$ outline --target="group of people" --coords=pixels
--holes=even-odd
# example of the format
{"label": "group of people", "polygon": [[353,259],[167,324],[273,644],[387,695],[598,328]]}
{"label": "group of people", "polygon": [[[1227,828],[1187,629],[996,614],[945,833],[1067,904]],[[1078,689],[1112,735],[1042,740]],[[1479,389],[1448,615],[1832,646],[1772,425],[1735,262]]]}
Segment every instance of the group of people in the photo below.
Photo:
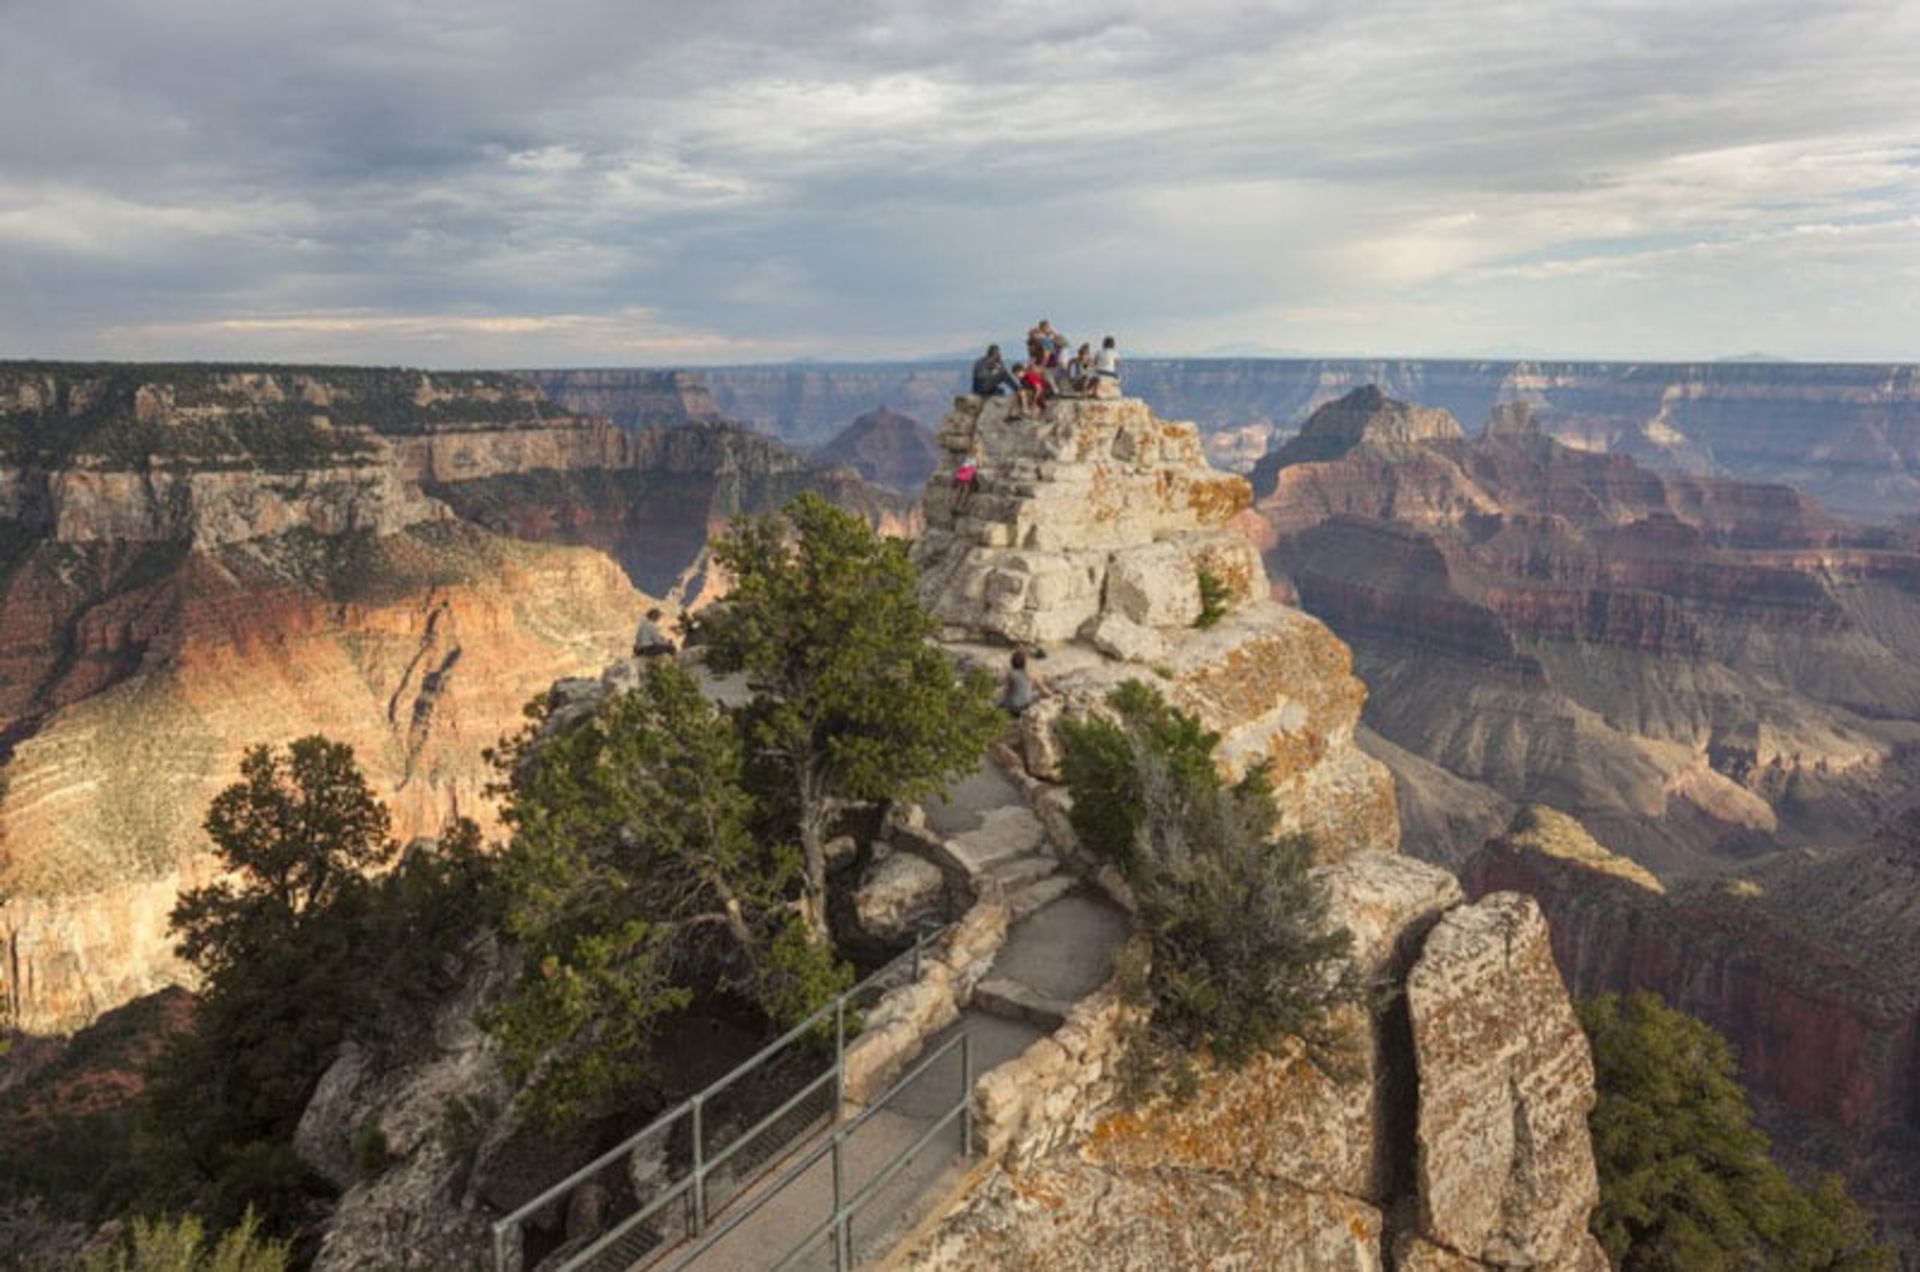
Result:
{"label": "group of people", "polygon": [[[1093,397],[1102,381],[1119,385],[1119,357],[1115,337],[1105,336],[1098,352],[1085,342],[1069,357],[1069,341],[1043,317],[1027,335],[1028,361],[1006,366],[999,344],[992,344],[972,366],[971,387],[973,395],[990,398],[1010,389],[1018,398],[1013,415],[1030,419],[1040,414],[1055,397]],[[980,460],[977,449],[956,468],[953,481],[954,494],[952,508],[956,515],[965,511],[978,487]]]}
{"label": "group of people", "polygon": [[972,365],[972,392],[987,398],[1010,389],[1018,398],[1018,414],[1030,417],[1042,411],[1055,396],[1093,396],[1101,380],[1119,382],[1119,358],[1115,337],[1106,335],[1098,352],[1087,342],[1069,355],[1070,342],[1043,317],[1027,334],[1027,361],[1007,367],[998,344],[990,345],[985,354]]}

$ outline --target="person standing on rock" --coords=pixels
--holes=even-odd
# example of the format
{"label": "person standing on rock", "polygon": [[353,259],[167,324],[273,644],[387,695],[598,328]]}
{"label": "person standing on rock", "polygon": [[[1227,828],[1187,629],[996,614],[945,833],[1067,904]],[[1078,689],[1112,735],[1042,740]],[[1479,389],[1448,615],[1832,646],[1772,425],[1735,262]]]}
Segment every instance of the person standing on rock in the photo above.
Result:
{"label": "person standing on rock", "polygon": [[635,657],[644,660],[673,655],[676,651],[676,646],[660,625],[664,616],[662,610],[656,607],[648,610],[634,638],[633,651]]}
{"label": "person standing on rock", "polygon": [[975,396],[986,397],[998,396],[1004,388],[1018,393],[1019,385],[1003,360],[1000,346],[993,344],[988,347],[985,354],[974,362],[972,368],[972,392]]}

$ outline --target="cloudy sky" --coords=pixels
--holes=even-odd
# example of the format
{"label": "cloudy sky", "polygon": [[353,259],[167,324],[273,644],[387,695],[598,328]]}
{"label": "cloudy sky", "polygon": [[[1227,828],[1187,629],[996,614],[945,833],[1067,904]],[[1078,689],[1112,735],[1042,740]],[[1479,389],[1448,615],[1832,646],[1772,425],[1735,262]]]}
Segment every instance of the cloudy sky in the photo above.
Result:
{"label": "cloudy sky", "polygon": [[448,365],[666,364],[929,355],[1011,337],[1044,312],[1073,336],[1115,330],[1129,348],[1192,353],[1253,347],[1306,353],[1707,358],[1756,351],[1799,358],[1920,360],[1920,9],[1915,0],[1708,0],[1058,4],[808,0],[0,0],[0,356],[269,358]]}

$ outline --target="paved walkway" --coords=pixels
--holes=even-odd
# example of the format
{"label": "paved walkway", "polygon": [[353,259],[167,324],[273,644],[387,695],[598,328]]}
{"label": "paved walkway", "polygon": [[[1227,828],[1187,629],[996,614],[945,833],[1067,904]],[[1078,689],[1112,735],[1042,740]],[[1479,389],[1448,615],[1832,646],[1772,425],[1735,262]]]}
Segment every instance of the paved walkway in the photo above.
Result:
{"label": "paved walkway", "polygon": [[[1105,899],[1076,885],[1044,852],[1044,834],[1013,781],[989,764],[953,790],[948,800],[927,805],[928,824],[945,838],[952,855],[978,876],[999,878],[1011,901],[1030,903],[958,1021],[928,1040],[924,1056],[965,1031],[970,1040],[975,1081],[1052,1031],[1075,1002],[1110,976],[1112,953],[1130,929],[1128,916]],[[967,1170],[957,1119],[868,1201],[851,1225],[853,1263],[871,1263],[887,1254]],[[718,1272],[771,1267],[832,1213],[832,1165],[824,1157],[690,1264],[703,1272]],[[845,1141],[842,1152],[843,1196],[851,1197],[873,1180],[888,1162],[927,1131],[960,1098],[960,1062],[957,1048],[896,1095]],[[715,1218],[724,1223],[827,1138],[816,1135]],[[832,1269],[835,1258],[829,1237],[795,1267]]]}

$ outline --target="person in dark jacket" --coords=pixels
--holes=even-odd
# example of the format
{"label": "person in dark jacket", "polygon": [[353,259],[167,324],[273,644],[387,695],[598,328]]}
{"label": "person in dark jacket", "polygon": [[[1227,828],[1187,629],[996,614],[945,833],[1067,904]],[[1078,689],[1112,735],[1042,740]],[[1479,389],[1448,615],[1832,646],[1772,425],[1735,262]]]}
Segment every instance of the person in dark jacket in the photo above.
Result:
{"label": "person in dark jacket", "polygon": [[1018,390],[1018,384],[1004,362],[999,345],[995,344],[989,346],[983,356],[975,361],[972,367],[972,393],[977,396],[986,397],[998,396],[1003,389]]}

